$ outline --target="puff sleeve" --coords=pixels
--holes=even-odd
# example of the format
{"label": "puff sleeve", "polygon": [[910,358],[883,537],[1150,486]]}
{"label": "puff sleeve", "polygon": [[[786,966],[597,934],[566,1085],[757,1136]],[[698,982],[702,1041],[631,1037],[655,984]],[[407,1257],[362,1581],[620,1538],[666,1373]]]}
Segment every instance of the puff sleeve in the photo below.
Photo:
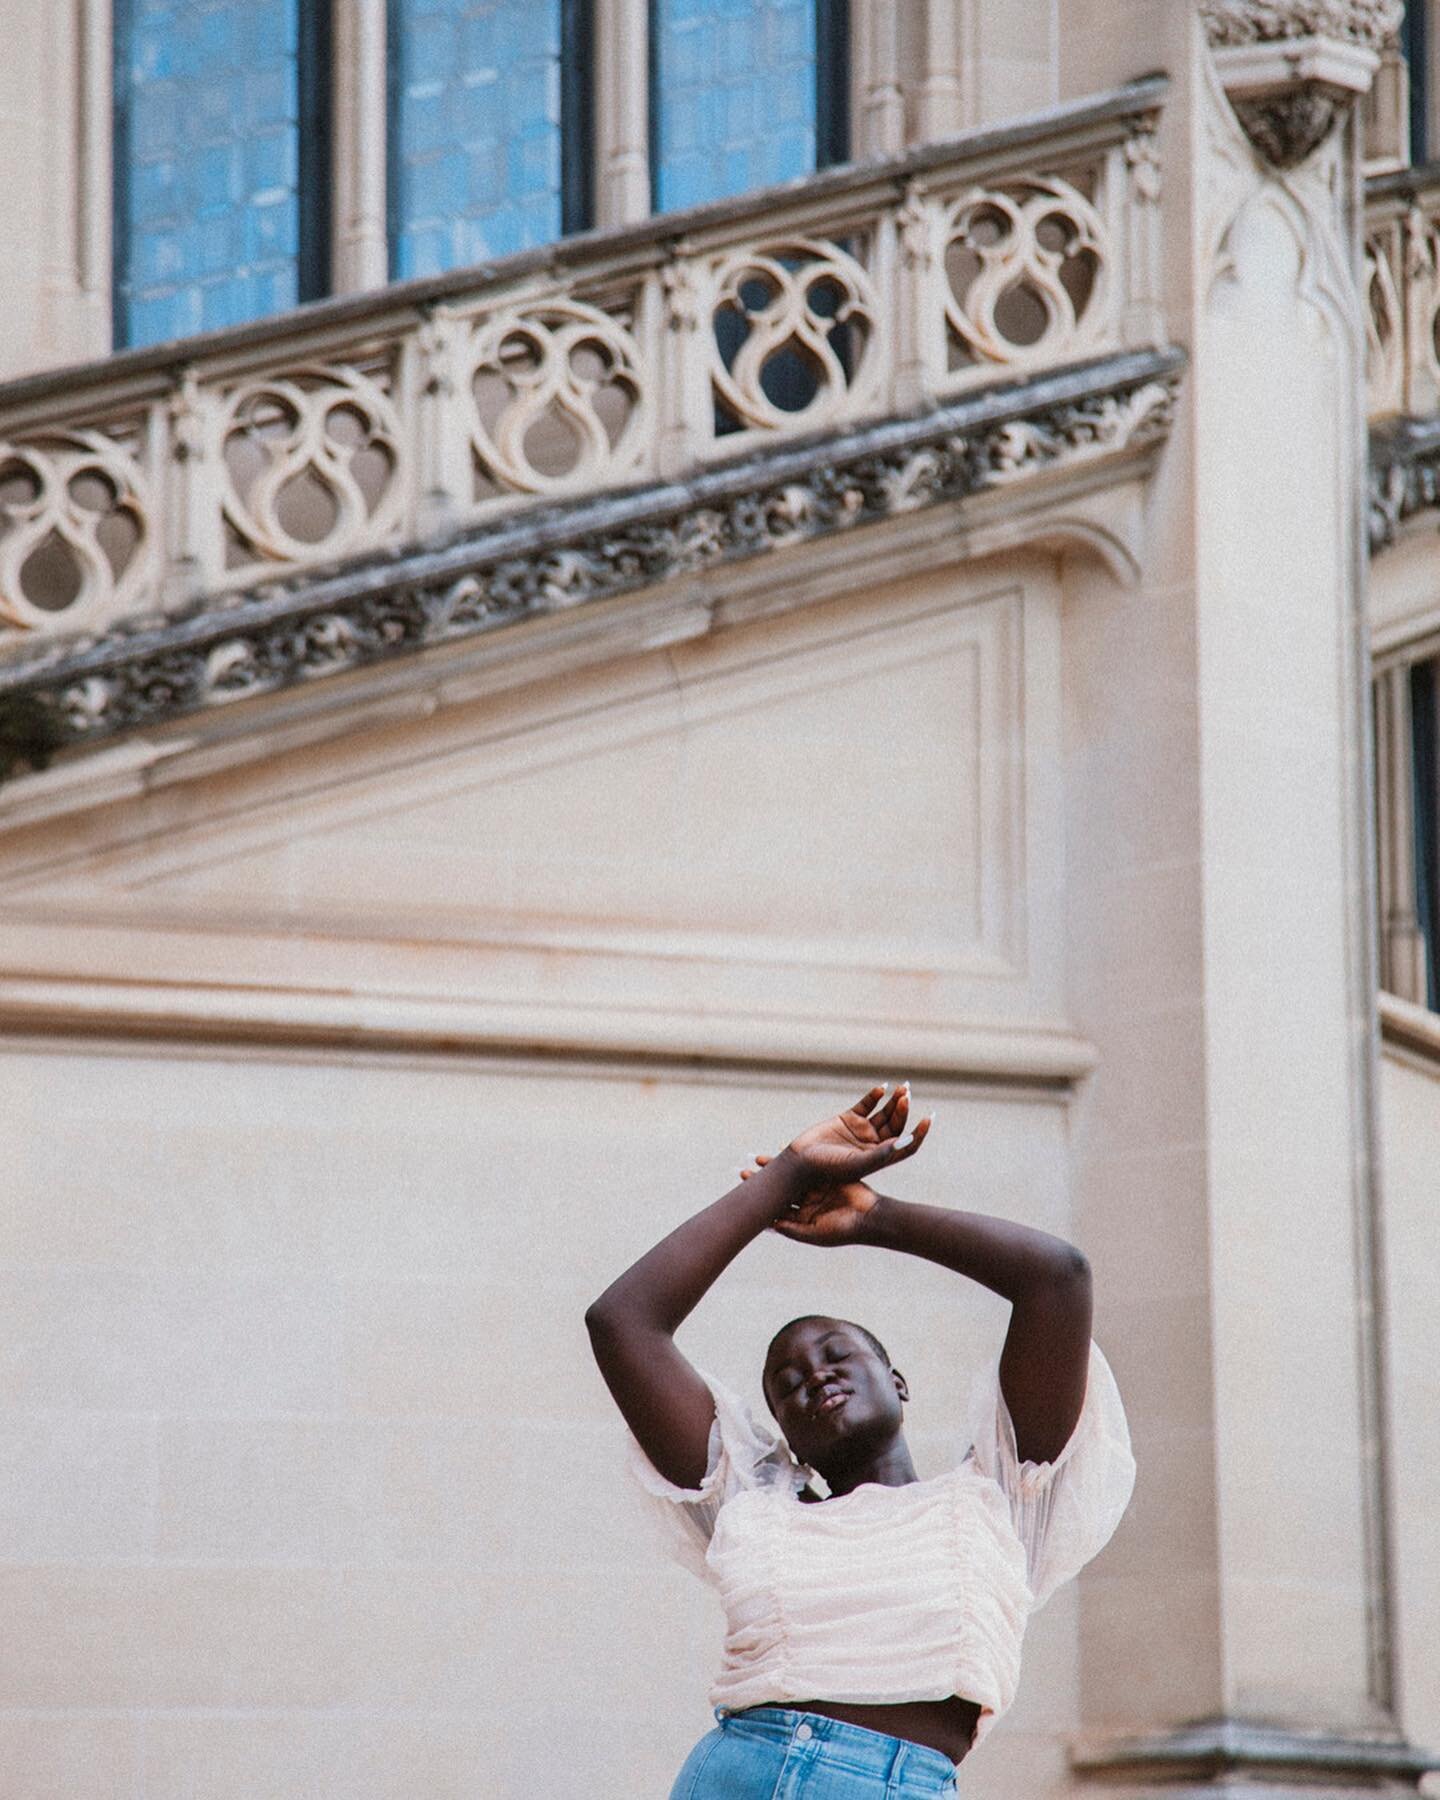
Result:
{"label": "puff sleeve", "polygon": [[686,1490],[668,1481],[656,1470],[632,1433],[625,1434],[628,1470],[674,1559],[703,1578],[708,1578],[706,1554],[720,1510],[734,1494],[745,1489],[783,1484],[800,1488],[807,1477],[777,1433],[759,1423],[744,1402],[722,1383],[701,1372],[715,1400],[715,1417],[709,1437],[706,1472],[699,1488]]}
{"label": "puff sleeve", "polygon": [[1047,1464],[1019,1460],[1014,1427],[1000,1387],[998,1363],[976,1381],[970,1408],[971,1455],[981,1471],[994,1479],[1006,1497],[1015,1531],[1026,1551],[1029,1583],[1037,1609],[1107,1543],[1127,1507],[1134,1486],[1135,1468],[1124,1410],[1110,1367],[1097,1345],[1091,1345],[1086,1398],[1074,1432],[1057,1458]]}

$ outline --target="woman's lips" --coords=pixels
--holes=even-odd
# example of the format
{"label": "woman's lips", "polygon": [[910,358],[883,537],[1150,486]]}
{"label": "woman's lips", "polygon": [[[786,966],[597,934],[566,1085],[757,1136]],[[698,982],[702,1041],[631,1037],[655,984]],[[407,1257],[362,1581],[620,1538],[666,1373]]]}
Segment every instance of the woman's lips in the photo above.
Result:
{"label": "woman's lips", "polygon": [[815,1409],[818,1414],[828,1414],[838,1410],[849,1398],[849,1394],[841,1389],[827,1394],[820,1400]]}

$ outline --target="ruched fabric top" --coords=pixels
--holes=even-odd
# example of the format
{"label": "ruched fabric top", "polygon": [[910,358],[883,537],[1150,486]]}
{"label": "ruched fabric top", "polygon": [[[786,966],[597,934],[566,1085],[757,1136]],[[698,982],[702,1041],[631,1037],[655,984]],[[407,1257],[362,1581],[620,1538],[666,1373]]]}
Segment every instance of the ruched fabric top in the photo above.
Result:
{"label": "ruched fabric top", "polygon": [[1135,1474],[1125,1417],[1112,1374],[1098,1347],[1092,1344],[1085,1405],[1071,1439],[1053,1463],[1020,1462],[996,1366],[977,1381],[971,1400],[967,1450],[955,1469],[899,1488],[870,1484],[817,1503],[798,1498],[813,1474],[731,1392],[707,1376],[717,1407],[704,1480],[697,1490],[680,1489],[661,1477],[631,1438],[630,1467],[662,1520],[674,1554],[718,1590],[727,1621],[723,1658],[710,1703],[725,1710],[815,1700],[868,1705],[964,1697],[982,1707],[976,1741],[1014,1700],[1027,1618],[1107,1542],[1129,1502]]}

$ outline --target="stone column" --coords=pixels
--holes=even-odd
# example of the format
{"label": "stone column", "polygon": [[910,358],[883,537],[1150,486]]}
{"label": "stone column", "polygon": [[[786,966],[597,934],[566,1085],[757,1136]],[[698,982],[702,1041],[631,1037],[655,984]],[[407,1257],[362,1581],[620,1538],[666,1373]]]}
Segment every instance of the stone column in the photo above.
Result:
{"label": "stone column", "polygon": [[1161,142],[1168,335],[1191,351],[1186,397],[1156,490],[1147,573],[1133,593],[1076,566],[1067,575],[1065,654],[1068,718],[1070,963],[1075,1024],[1099,1047],[1100,1065],[1078,1112],[1074,1144],[1078,1220],[1101,1280],[1098,1328],[1128,1392],[1141,1475],[1135,1505],[1111,1552],[1081,1583],[1082,1781],[1120,1793],[1329,1784],[1354,1792],[1414,1781],[1423,1763],[1405,1743],[1393,1666],[1376,1254],[1379,1195],[1374,1138],[1374,943],[1364,587],[1364,323],[1359,284],[1359,133],[1354,109],[1396,9],[1380,0],[1209,0],[1196,10],[1167,0],[1067,0],[1061,22],[1062,92],[1089,91],[1161,66],[1173,77]]}
{"label": "stone column", "polygon": [[0,378],[103,355],[110,350],[110,236],[111,0],[58,0],[39,8],[20,0],[0,0],[0,41],[7,47],[0,61],[0,147],[11,175],[0,219],[0,254],[8,271],[6,301],[0,321]]}
{"label": "stone column", "polygon": [[900,11],[881,0],[851,0],[851,32],[853,69],[853,155],[858,158],[893,154],[904,147],[906,139],[906,115],[902,68],[901,30],[903,21]]}

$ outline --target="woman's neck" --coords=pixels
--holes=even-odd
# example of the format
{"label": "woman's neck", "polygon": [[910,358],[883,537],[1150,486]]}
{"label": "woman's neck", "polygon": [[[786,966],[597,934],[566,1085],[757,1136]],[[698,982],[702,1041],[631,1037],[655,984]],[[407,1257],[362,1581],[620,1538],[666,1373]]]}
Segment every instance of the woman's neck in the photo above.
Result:
{"label": "woman's neck", "polygon": [[833,1498],[844,1495],[865,1484],[897,1487],[912,1484],[918,1480],[910,1452],[903,1436],[898,1436],[873,1456],[853,1464],[818,1471],[824,1478]]}

